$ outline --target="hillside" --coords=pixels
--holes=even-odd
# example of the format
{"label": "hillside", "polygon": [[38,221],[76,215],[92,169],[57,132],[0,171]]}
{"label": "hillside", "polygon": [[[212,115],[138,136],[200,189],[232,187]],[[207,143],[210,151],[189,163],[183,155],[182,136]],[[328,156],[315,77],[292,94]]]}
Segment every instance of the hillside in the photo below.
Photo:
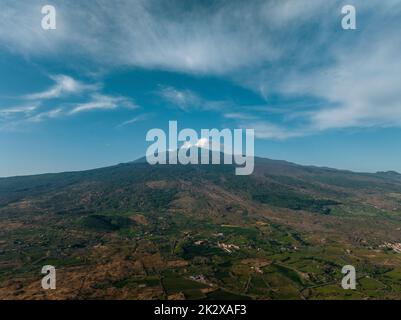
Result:
{"label": "hillside", "polygon": [[[0,298],[27,299],[81,299],[85,298],[114,299],[212,299],[233,298],[268,299],[401,298],[401,255],[396,244],[401,243],[401,176],[393,171],[371,174],[297,165],[289,162],[257,158],[253,176],[236,176],[232,165],[166,165],[152,166],[140,161],[89,171],[6,178],[0,178]],[[341,288],[341,267],[347,264],[355,265],[359,279],[357,291],[346,291]],[[57,269],[57,291],[43,291],[40,286],[42,265],[54,265]]]}

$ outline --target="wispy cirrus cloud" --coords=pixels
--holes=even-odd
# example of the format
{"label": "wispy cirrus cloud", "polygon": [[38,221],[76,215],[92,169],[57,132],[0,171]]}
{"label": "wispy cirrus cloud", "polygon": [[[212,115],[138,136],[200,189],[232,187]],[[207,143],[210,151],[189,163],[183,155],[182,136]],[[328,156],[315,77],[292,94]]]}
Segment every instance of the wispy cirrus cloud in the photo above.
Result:
{"label": "wispy cirrus cloud", "polygon": [[249,114],[240,112],[231,112],[223,114],[223,117],[227,119],[242,120],[253,120],[258,119],[258,117],[254,115]]}
{"label": "wispy cirrus cloud", "polygon": [[52,119],[60,117],[63,115],[63,109],[61,108],[57,108],[45,112],[41,112],[33,116],[26,118],[26,122],[41,122],[47,119]]}
{"label": "wispy cirrus cloud", "polygon": [[28,115],[35,111],[39,106],[39,103],[30,103],[30,104],[14,106],[12,107],[0,109],[0,118],[8,118],[21,114]]}
{"label": "wispy cirrus cloud", "polygon": [[401,60],[398,58],[401,52],[401,40],[394,41],[395,37],[395,30],[394,35],[385,41],[378,35],[372,37],[348,52],[338,52],[336,64],[328,66],[325,70],[317,72],[311,72],[308,77],[298,74],[290,77],[283,87],[283,91],[290,94],[303,94],[308,93],[323,99],[328,104],[300,116],[306,117],[310,122],[310,127],[316,130],[322,130],[364,127],[384,127],[401,126],[401,78],[397,75],[401,74]]}
{"label": "wispy cirrus cloud", "polygon": [[186,89],[180,89],[170,86],[161,86],[159,90],[155,93],[172,106],[180,109],[184,111],[188,112],[196,110],[211,111],[217,111],[221,112],[228,109],[233,105],[230,101],[222,100],[215,100],[207,99],[192,90]]}
{"label": "wispy cirrus cloud", "polygon": [[[41,2],[35,0],[27,2],[4,0],[0,17],[0,46],[21,54],[62,60],[66,57],[85,58],[108,68],[127,66],[183,72],[189,74],[218,76],[235,82],[258,93],[269,102],[272,96],[309,97],[322,101],[306,111],[300,106],[284,112],[282,119],[258,115],[261,134],[265,139],[290,137],[336,129],[375,127],[400,127],[401,77],[400,54],[401,0],[371,1],[355,0],[358,31],[345,31],[341,29],[341,7],[345,4],[343,0],[325,1],[319,0],[297,1],[290,0],[190,2],[183,5],[181,0],[169,2],[154,0],[122,1],[61,2],[57,4],[58,28],[56,32],[46,33],[41,30],[39,21],[31,12],[40,12]],[[159,91],[165,100],[186,111],[193,110],[224,109],[226,102],[216,101],[208,103],[190,90],[165,87]],[[37,94],[36,98],[44,99],[74,92],[80,86],[64,78],[48,90]],[[115,103],[93,99],[79,105],[77,110],[112,109]],[[254,124],[256,119],[240,119],[239,115],[250,114],[245,110],[231,112],[232,120]]]}
{"label": "wispy cirrus cloud", "polygon": [[111,96],[97,93],[92,95],[89,101],[77,104],[73,108],[68,114],[74,114],[91,111],[98,110],[113,110],[119,108],[119,107],[132,109],[136,109],[137,107],[130,98],[118,96]]}
{"label": "wispy cirrus cloud", "polygon": [[[60,2],[56,4],[58,17],[57,31],[52,33],[44,33],[33,12],[40,12],[42,2],[38,0],[23,2],[5,0],[4,7],[0,14],[0,42],[13,50],[38,56],[47,55],[82,55],[110,65],[131,65],[149,68],[157,68],[199,73],[223,73],[252,64],[257,64],[277,56],[277,50],[270,39],[260,40],[266,30],[266,10],[259,10],[264,7],[263,2],[259,1],[245,5],[241,1],[220,2],[204,4],[192,1],[186,8],[181,0],[168,2],[156,0],[120,1],[113,3],[103,0],[89,2]],[[16,24],[20,28],[12,28]],[[247,28],[239,27],[247,24]]]}
{"label": "wispy cirrus cloud", "polygon": [[255,137],[261,139],[266,139],[283,140],[291,138],[299,137],[311,134],[312,132],[305,128],[295,129],[292,127],[287,127],[275,124],[267,121],[259,120],[260,121],[246,122],[240,122],[239,126],[245,128],[253,128],[255,131]]}
{"label": "wispy cirrus cloud", "polygon": [[146,120],[152,117],[154,115],[151,113],[147,113],[143,114],[136,116],[135,117],[121,123],[118,127],[122,127],[131,125],[136,123],[142,121]]}
{"label": "wispy cirrus cloud", "polygon": [[[14,130],[20,127],[24,127],[28,124],[39,123],[47,120],[71,116],[86,112],[95,111],[115,110],[119,108],[134,109],[138,108],[131,98],[122,96],[115,96],[101,93],[102,86],[98,83],[91,84],[77,80],[70,76],[64,75],[53,75],[49,77],[55,82],[50,87],[43,91],[13,98],[17,101],[17,105],[5,108],[0,108],[0,130]],[[79,100],[82,102],[68,102],[71,97]]]}
{"label": "wispy cirrus cloud", "polygon": [[53,75],[49,77],[56,83],[46,90],[41,92],[29,94],[25,96],[26,99],[31,100],[36,100],[53,99],[62,97],[68,95],[78,94],[87,91],[92,91],[100,89],[98,84],[86,84],[79,81],[69,76],[65,75]]}
{"label": "wispy cirrus cloud", "polygon": [[203,99],[197,94],[190,90],[182,90],[169,86],[164,86],[156,93],[166,101],[179,108],[186,111],[190,109],[198,108],[202,106]]}

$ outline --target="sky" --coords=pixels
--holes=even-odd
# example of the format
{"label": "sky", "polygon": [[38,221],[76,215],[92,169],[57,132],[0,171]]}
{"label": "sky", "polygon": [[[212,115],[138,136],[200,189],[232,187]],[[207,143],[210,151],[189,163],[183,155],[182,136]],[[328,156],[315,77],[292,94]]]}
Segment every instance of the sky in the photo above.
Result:
{"label": "sky", "polygon": [[[340,1],[310,0],[226,0],[184,0],[162,1],[152,0],[110,1],[104,0],[74,1],[0,0],[0,177],[91,169],[134,160],[144,155],[149,144],[145,139],[148,131],[154,128],[168,129],[168,120],[177,120],[179,129],[246,128],[256,129],[255,153],[259,156],[305,164],[368,172],[392,170],[401,171],[401,0]],[[341,25],[343,6],[349,4],[356,8],[356,30],[344,30]],[[44,5],[53,5],[56,9],[56,30],[44,30],[41,24],[43,16],[41,10]]]}

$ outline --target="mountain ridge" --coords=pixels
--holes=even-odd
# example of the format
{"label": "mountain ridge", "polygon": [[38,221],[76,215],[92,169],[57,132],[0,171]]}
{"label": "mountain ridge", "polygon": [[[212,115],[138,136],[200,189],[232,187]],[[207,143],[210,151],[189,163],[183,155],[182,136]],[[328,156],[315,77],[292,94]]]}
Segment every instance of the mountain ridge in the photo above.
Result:
{"label": "mountain ridge", "polygon": [[[284,161],[256,158],[254,174],[247,176],[235,176],[235,165],[150,165],[144,162],[130,163],[83,171],[15,177],[0,179],[0,299],[54,298],[59,299],[151,299],[176,298],[223,299],[229,295],[241,299],[318,299],[349,298],[350,293],[341,289],[341,267],[346,264],[353,264],[361,278],[361,291],[351,292],[352,299],[400,298],[401,256],[399,250],[401,223],[401,178],[394,173],[374,174],[298,165]],[[59,291],[45,292],[38,287],[41,264],[56,266]],[[370,286],[378,284],[385,289],[372,291]],[[366,274],[373,280],[363,280]]]}
{"label": "mountain ridge", "polygon": [[[264,162],[268,161],[273,163],[306,168],[310,168],[333,171],[340,172],[344,172],[356,174],[371,175],[380,175],[397,176],[401,176],[401,173],[394,170],[381,171],[371,172],[357,171],[346,169],[341,169],[333,167],[314,165],[302,165],[295,162],[284,160],[267,158],[265,157],[255,156],[255,162]],[[30,177],[50,175],[67,174],[77,173],[84,172],[88,172],[110,168],[127,165],[134,164],[147,163],[146,156],[143,156],[131,161],[118,163],[118,164],[103,166],[97,168],[93,168],[81,170],[69,170],[57,172],[47,172],[34,174],[18,175],[14,175],[10,176],[0,177],[0,181],[6,179]],[[183,165],[178,163],[177,165]]]}

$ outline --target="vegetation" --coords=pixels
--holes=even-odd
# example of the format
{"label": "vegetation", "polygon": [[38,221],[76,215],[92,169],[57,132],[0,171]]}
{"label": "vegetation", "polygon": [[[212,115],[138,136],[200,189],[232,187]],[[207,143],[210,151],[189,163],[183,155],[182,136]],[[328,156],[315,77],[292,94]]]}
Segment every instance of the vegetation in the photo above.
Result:
{"label": "vegetation", "polygon": [[[140,162],[81,172],[0,179],[0,298],[15,299],[86,299],[317,299],[401,299],[401,255],[396,244],[400,243],[401,217],[401,177],[394,173],[362,174],[330,169],[299,166],[280,161],[257,159],[255,174],[247,177],[235,176],[233,166],[176,165],[152,166]],[[41,267],[47,263],[57,268],[57,290],[51,293],[40,289]],[[356,266],[358,280],[357,291],[348,291],[341,288],[341,267],[348,264]]]}

